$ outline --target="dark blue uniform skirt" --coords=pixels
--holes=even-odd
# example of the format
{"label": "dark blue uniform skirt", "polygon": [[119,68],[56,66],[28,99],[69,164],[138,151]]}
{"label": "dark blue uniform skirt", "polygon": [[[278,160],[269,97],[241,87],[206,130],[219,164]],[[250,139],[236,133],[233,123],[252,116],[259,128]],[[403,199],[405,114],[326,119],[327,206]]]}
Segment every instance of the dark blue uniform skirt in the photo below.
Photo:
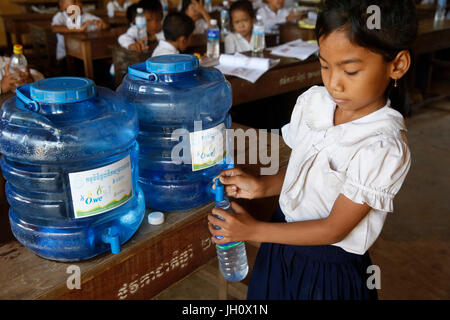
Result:
{"label": "dark blue uniform skirt", "polygon": [[[314,246],[299,246],[267,243],[263,243],[259,249],[251,277],[247,296],[247,300],[377,300],[377,289],[368,289],[366,282],[371,273],[367,273],[368,266],[372,265],[368,252],[363,255],[352,254],[339,247],[330,245]],[[272,218],[272,222],[285,222],[284,215],[279,208]]]}

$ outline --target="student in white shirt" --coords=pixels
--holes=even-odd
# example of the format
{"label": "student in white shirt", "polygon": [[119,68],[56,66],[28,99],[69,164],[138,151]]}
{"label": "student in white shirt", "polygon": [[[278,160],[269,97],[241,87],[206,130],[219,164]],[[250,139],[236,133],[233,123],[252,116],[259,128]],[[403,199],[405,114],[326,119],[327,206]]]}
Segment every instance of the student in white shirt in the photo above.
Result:
{"label": "student in white shirt", "polygon": [[[209,229],[216,245],[239,241],[253,241],[262,243],[252,270],[247,299],[344,300],[364,300],[377,299],[377,289],[367,285],[370,275],[366,271],[372,265],[368,251],[380,233],[388,213],[394,210],[393,201],[404,181],[411,165],[411,157],[405,134],[406,129],[402,113],[405,114],[406,82],[404,77],[411,65],[410,49],[415,42],[418,28],[416,8],[413,0],[394,1],[386,0],[326,1],[318,17],[316,28],[324,87],[314,86],[299,97],[293,111],[290,123],[282,128],[283,139],[292,150],[287,168],[274,175],[255,177],[237,169],[224,170],[220,175],[220,181],[224,184],[227,195],[236,198],[254,199],[279,195],[279,208],[270,222],[259,221],[235,202],[231,202],[234,214],[216,208],[208,215]],[[382,29],[370,29],[360,20],[370,5],[376,5],[381,9]]]}
{"label": "student in white shirt", "polygon": [[[131,25],[125,33],[119,36],[118,41],[119,45],[124,48],[138,52],[146,51],[149,48],[146,42],[164,39],[162,31],[162,26],[163,12],[161,3],[157,0],[148,0],[130,6],[127,10],[127,17]],[[138,40],[138,29],[134,23],[138,7],[143,8],[145,17],[146,15],[147,38],[145,39]]]}
{"label": "student in white shirt", "polygon": [[195,28],[194,23],[191,18],[183,13],[175,12],[167,15],[164,21],[163,25],[163,29],[165,40],[160,40],[158,45],[152,53],[152,57],[157,56],[169,54],[177,54],[186,50],[189,45],[189,42],[194,29]]}
{"label": "student in white shirt", "polygon": [[133,4],[132,2],[125,0],[114,0],[108,2],[106,7],[107,9],[107,13],[110,18],[112,18],[116,16],[124,16],[126,15],[126,11],[129,6]]}
{"label": "student in white shirt", "polygon": [[[82,11],[82,4],[80,0],[60,0],[59,3],[60,11],[55,14],[52,19],[52,31],[57,33],[57,40],[56,59],[59,60],[63,59],[66,55],[64,39],[63,34],[77,32],[89,32],[107,28],[108,26],[104,21],[92,14]],[[76,16],[76,11],[69,11],[77,5],[81,14],[77,20]]]}
{"label": "student in white shirt", "polygon": [[182,0],[181,12],[186,14],[188,16],[194,21],[195,25],[194,34],[204,34],[207,30],[211,19],[209,13],[205,9],[202,4],[202,0]]}
{"label": "student in white shirt", "polygon": [[267,4],[265,4],[257,10],[257,15],[261,16],[264,22],[265,30],[267,33],[274,32],[277,24],[284,23],[288,21],[294,21],[302,15],[300,13],[296,14],[294,10],[290,8],[284,8],[284,4],[285,0],[267,0]]}
{"label": "student in white shirt", "polygon": [[252,30],[255,19],[255,14],[251,2],[247,0],[238,0],[240,1],[233,2],[229,10],[231,19],[232,32],[226,36],[224,41],[225,49],[225,53],[230,54],[237,52],[249,51],[253,49],[252,34]]}

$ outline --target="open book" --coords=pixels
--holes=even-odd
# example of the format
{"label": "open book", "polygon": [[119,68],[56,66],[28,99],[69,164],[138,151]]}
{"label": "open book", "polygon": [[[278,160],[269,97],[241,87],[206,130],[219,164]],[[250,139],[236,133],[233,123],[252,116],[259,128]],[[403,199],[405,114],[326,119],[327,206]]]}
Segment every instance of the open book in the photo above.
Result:
{"label": "open book", "polygon": [[271,59],[267,58],[251,57],[244,55],[240,53],[235,53],[234,55],[226,54],[221,54],[219,60],[219,64],[215,66],[218,69],[225,75],[230,75],[238,77],[246,80],[254,84],[265,72],[278,63],[281,59]]}
{"label": "open book", "polygon": [[304,60],[319,50],[319,46],[314,42],[304,41],[301,39],[291,41],[275,47],[269,48],[267,49],[271,51],[271,55],[276,55],[278,56],[296,58],[300,60]]}

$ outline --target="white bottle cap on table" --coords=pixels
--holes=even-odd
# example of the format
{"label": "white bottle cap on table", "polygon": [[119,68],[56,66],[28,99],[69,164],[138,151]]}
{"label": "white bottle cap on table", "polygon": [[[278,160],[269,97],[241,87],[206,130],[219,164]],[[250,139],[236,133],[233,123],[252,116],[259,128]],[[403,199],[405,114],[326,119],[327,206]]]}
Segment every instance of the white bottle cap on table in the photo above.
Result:
{"label": "white bottle cap on table", "polygon": [[148,215],[148,223],[152,225],[159,225],[163,223],[164,223],[164,218],[165,218],[163,213],[161,212],[153,212]]}

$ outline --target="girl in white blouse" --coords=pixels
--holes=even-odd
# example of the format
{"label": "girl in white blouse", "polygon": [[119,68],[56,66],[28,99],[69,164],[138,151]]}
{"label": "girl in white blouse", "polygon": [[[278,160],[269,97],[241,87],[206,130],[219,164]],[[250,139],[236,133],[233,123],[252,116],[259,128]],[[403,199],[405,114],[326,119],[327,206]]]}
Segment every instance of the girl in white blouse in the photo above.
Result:
{"label": "girl in white blouse", "polygon": [[[377,291],[367,286],[371,262],[368,251],[381,232],[387,213],[393,211],[393,199],[401,187],[410,167],[411,159],[405,135],[406,130],[402,114],[405,110],[404,77],[411,65],[410,48],[417,34],[417,19],[414,0],[362,0],[357,2],[349,0],[333,1],[327,0],[319,16],[316,27],[324,87],[314,86],[299,97],[291,118],[291,122],[282,128],[283,139],[292,150],[287,169],[272,176],[253,177],[239,169],[233,169],[222,172],[220,178],[230,197],[251,199],[279,195],[279,208],[270,222],[258,221],[233,201],[234,215],[214,208],[208,218],[213,241],[218,244],[246,240],[262,242],[253,270],[248,291],[247,299],[377,299]],[[372,5],[380,6],[382,29],[369,28],[367,8]],[[216,230],[212,225],[218,225],[222,230]],[[215,215],[221,215],[225,220],[218,219]],[[224,236],[220,241],[216,236]]]}
{"label": "girl in white blouse", "polygon": [[225,53],[230,54],[237,52],[249,51],[252,50],[253,45],[252,40],[252,32],[253,24],[255,21],[255,15],[251,1],[245,0],[240,0],[233,3],[229,9],[231,20],[232,32],[226,36],[224,41],[225,49]]}

